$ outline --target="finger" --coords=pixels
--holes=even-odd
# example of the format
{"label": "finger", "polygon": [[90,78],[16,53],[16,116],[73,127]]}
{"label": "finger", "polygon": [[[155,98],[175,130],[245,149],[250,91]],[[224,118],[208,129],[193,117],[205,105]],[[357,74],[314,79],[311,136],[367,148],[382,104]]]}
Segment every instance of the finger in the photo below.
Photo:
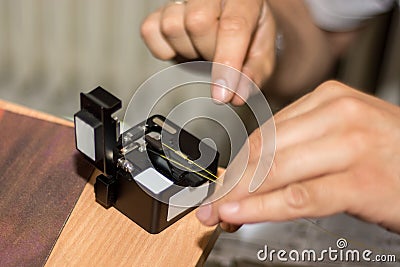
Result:
{"label": "finger", "polygon": [[275,122],[279,122],[293,118],[309,111],[319,106],[322,106],[326,104],[326,102],[331,102],[340,98],[347,97],[352,97],[366,102],[378,108],[381,108],[387,110],[390,106],[386,104],[383,100],[378,100],[374,97],[354,89],[337,81],[327,81],[320,85],[312,92],[304,96],[292,104],[288,106],[279,112],[274,116]]}
{"label": "finger", "polygon": [[259,93],[260,89],[250,85],[247,77],[258,86],[261,86],[270,76],[275,66],[275,49],[276,29],[275,22],[269,11],[267,11],[267,5],[264,5],[262,13],[258,24],[258,28],[251,42],[252,42],[242,69],[243,74],[248,77],[242,76],[236,93],[231,100],[232,104],[237,105],[242,105],[250,95]]}
{"label": "finger", "polygon": [[303,96],[274,115],[274,118],[276,123],[293,118],[302,114],[310,111],[322,104],[324,104],[325,100],[331,100],[335,98],[335,95],[331,95],[328,90],[327,90],[320,94],[317,90],[325,90],[325,82],[319,86],[315,90]]}
{"label": "finger", "polygon": [[[261,86],[265,80],[269,78],[275,66],[275,49],[276,29],[275,22],[266,4],[264,5],[260,17],[257,28],[257,30],[254,35],[242,69],[243,74],[246,76],[258,86]],[[232,100],[232,104],[236,104],[235,99],[237,95],[244,99],[250,95],[259,92],[261,89],[253,90],[249,90],[253,88],[246,86],[242,86],[242,81],[249,81],[242,76],[236,94]]]}
{"label": "finger", "polygon": [[225,168],[221,167],[218,167],[217,171],[217,175],[218,177],[222,176],[225,171]]}
{"label": "finger", "polygon": [[318,86],[314,91],[305,95],[295,102],[277,113],[274,117],[276,122],[290,119],[312,110],[319,106],[324,105],[326,101],[331,101],[338,98],[343,96],[350,95],[352,92],[349,87],[339,82],[335,81],[327,81]]}
{"label": "finger", "polygon": [[294,102],[285,107],[275,114],[274,115],[274,119],[275,123],[287,120],[295,117],[303,113],[313,109],[317,105],[311,105],[313,104],[308,105],[308,102],[313,92],[304,95]]}
{"label": "finger", "polygon": [[161,31],[170,46],[174,49],[176,53],[188,59],[194,59],[200,56],[198,54],[193,46],[187,33],[185,29],[184,21],[185,5],[181,4],[169,3],[164,9],[161,16]]}
{"label": "finger", "polygon": [[250,81],[250,77],[246,76],[243,75],[240,79],[237,89],[232,98],[231,103],[236,106],[240,106],[246,103],[250,95],[250,92],[254,86],[254,84]]}
{"label": "finger", "polygon": [[286,120],[281,120],[275,121],[276,135],[276,148],[278,151],[290,146],[313,140],[321,137],[345,127],[349,123],[344,123],[343,117],[346,116],[348,120],[352,121],[350,114],[346,114],[347,112],[345,108],[340,109],[342,104],[343,103],[333,100],[323,102],[323,105],[315,106],[312,110],[310,106],[302,108],[304,112],[292,117],[287,117]]}
{"label": "finger", "polygon": [[[360,143],[360,135],[356,132],[347,130],[349,125],[356,127],[359,123],[359,113],[357,109],[351,113],[347,108],[343,107],[343,101],[331,101],[306,113],[276,124],[276,151],[273,163],[267,178],[263,185],[260,187],[261,192],[269,191],[286,185],[294,182],[313,178],[330,173],[339,172],[344,170],[352,164],[359,153],[365,153],[356,148],[355,144]],[[347,101],[355,101],[351,98],[343,98]],[[342,120],[346,116],[346,121]]]}
{"label": "finger", "polygon": [[[223,180],[223,187],[217,189],[225,191],[217,191],[216,195],[212,195],[207,201],[213,204],[202,205],[198,210],[196,214],[198,219],[205,225],[214,225],[221,221],[218,216],[218,205],[230,201],[236,200],[246,196],[249,194],[248,190],[248,186],[242,186],[242,184],[248,184],[258,164],[249,164],[243,168],[243,162],[248,162],[248,153],[243,153],[244,149],[238,154],[220,179]],[[231,189],[231,190],[228,194],[226,190],[228,190]],[[238,185],[239,179],[240,177],[240,182]],[[220,198],[222,194],[224,196]]]}
{"label": "finger", "polygon": [[314,179],[321,176],[345,171],[353,162],[356,154],[351,145],[351,141],[342,135],[334,135],[326,138],[322,138],[291,146],[276,152],[273,164],[266,180],[255,193],[260,194],[284,187],[292,183],[301,182],[307,180]]}
{"label": "finger", "polygon": [[[237,91],[233,95],[231,102],[234,105],[239,106],[245,104],[250,96],[262,92],[258,86],[262,84],[266,73],[270,73],[266,76],[270,77],[269,76],[272,71],[274,59],[269,59],[269,51],[265,51],[265,55],[260,55],[257,57],[252,57],[248,59],[243,67],[242,72],[245,75],[241,75],[239,83],[237,87]],[[262,70],[266,68],[270,68],[270,70]],[[268,63],[264,63],[267,61]]]}
{"label": "finger", "polygon": [[[261,9],[264,1],[256,1],[226,0],[223,5],[219,23],[214,60],[215,62],[227,65],[237,70],[241,71],[243,66],[244,61],[249,48],[250,42],[257,25]],[[220,68],[213,69],[212,80],[216,83],[223,86],[212,86],[212,95],[215,99],[225,103],[230,101],[233,96],[233,92],[236,91],[240,76],[240,72],[231,71]],[[222,89],[227,86],[230,90]]]}
{"label": "finger", "polygon": [[[240,151],[226,170],[222,178],[223,182],[223,187],[219,188],[216,193],[211,196],[207,201],[212,204],[201,207],[198,212],[198,218],[204,225],[214,225],[221,221],[218,215],[218,206],[222,205],[223,203],[243,198],[249,196],[252,191],[251,187],[249,185],[255,181],[255,176],[260,177],[264,180],[268,173],[270,163],[272,162],[272,155],[268,152],[272,152],[274,146],[265,146],[266,138],[261,133],[261,129],[255,129],[247,140]],[[268,122],[262,126],[264,127],[268,127]],[[262,158],[262,163],[260,162],[259,158]]]}
{"label": "finger", "polygon": [[[286,186],[292,183],[313,179],[320,176],[345,171],[352,162],[357,151],[352,148],[352,138],[346,139],[341,133],[324,138],[320,138],[291,146],[276,153],[273,164],[268,176],[254,194],[263,194]],[[207,225],[214,225],[223,219],[218,212],[219,207],[229,202],[240,200],[253,195],[248,190],[250,181],[254,180],[258,174],[255,170],[259,162],[251,162],[247,167],[245,173],[241,178],[240,182],[223,198],[201,209],[198,217],[200,221]],[[235,173],[235,168],[228,168],[225,176],[229,176],[240,175]],[[233,174],[228,172],[233,170]],[[262,174],[267,176],[267,173]]]}
{"label": "finger", "polygon": [[187,32],[189,35],[192,43],[196,50],[201,56],[203,58],[211,61],[214,57],[215,48],[218,23],[218,19],[221,11],[221,4],[219,0],[191,0],[186,4],[185,15],[185,24]]}
{"label": "finger", "polygon": [[176,53],[166,40],[162,34],[160,30],[161,10],[158,10],[147,17],[143,23],[141,27],[141,35],[146,45],[149,49],[153,56],[162,60],[167,60],[171,59],[176,56]]}
{"label": "finger", "polygon": [[355,189],[346,173],[340,173],[300,183],[292,184],[288,187],[265,194],[252,196],[237,202],[226,203],[219,208],[219,216],[225,222],[235,224],[253,223],[265,221],[278,221],[289,220],[306,217],[318,217],[330,215],[335,213],[347,211],[351,205],[351,203],[356,201],[353,192]]}
{"label": "finger", "polygon": [[[231,102],[233,105],[238,106],[245,104],[250,96],[254,95],[262,92],[258,86],[262,84],[263,78],[265,72],[261,69],[265,68],[265,64],[264,60],[271,62],[267,56],[261,56],[256,59],[250,59],[243,67],[242,71],[244,75],[241,76],[239,83],[237,87],[237,90],[232,97]],[[272,62],[267,64],[273,64]],[[271,69],[272,71],[272,67],[270,65]]]}

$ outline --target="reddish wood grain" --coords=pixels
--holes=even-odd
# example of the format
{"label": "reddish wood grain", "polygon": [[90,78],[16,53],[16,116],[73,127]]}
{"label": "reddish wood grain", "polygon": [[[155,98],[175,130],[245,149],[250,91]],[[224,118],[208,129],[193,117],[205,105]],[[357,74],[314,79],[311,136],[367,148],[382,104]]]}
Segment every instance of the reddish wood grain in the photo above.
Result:
{"label": "reddish wood grain", "polygon": [[44,264],[78,198],[87,182],[84,177],[88,177],[93,169],[75,153],[73,128],[1,110],[0,115],[0,251],[0,266],[39,266]]}

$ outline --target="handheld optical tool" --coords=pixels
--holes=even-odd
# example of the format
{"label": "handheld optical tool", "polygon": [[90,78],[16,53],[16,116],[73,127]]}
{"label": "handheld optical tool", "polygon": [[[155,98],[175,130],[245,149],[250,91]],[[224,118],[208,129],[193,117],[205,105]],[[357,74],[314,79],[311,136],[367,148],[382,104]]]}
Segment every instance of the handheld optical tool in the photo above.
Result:
{"label": "handheld optical tool", "polygon": [[215,188],[216,176],[219,154],[216,149],[206,144],[187,131],[160,115],[151,116],[121,134],[119,132],[119,121],[111,116],[122,107],[120,100],[99,86],[88,93],[80,93],[81,110],[74,115],[76,147],[85,157],[92,164],[103,173],[96,177],[94,187],[96,201],[107,209],[113,206],[149,233],[155,234],[160,232],[187,214],[200,204],[204,199],[212,194]]}

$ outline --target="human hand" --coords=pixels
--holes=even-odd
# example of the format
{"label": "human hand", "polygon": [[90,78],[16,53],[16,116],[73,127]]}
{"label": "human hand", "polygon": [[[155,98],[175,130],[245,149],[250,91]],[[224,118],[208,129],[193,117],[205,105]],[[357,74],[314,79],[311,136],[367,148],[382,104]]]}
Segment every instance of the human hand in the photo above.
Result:
{"label": "human hand", "polygon": [[[178,55],[190,60],[199,58],[227,65],[242,72],[259,86],[270,77],[275,65],[275,38],[276,32],[275,21],[266,0],[190,0],[185,4],[179,4],[171,2],[148,16],[143,23],[141,29],[142,38],[154,56],[163,60],[172,59]],[[241,79],[237,71],[227,71],[213,70],[212,77],[212,97],[217,100],[226,103],[230,102],[237,106],[243,104],[251,92],[246,79]]]}
{"label": "human hand", "polygon": [[[270,172],[262,185],[253,193],[248,193],[248,187],[260,150],[260,130],[256,131],[249,137],[251,156],[246,171],[238,185],[223,198],[209,205],[201,207],[197,214],[198,218],[206,225],[213,225],[219,222],[236,225],[266,221],[280,221],[306,217],[320,217],[342,212],[346,212],[370,222],[376,223],[400,233],[400,108],[369,95],[364,94],[338,82],[326,82],[312,92],[275,115],[276,131],[276,153]],[[223,179],[230,179],[235,173],[229,173],[229,166]]]}

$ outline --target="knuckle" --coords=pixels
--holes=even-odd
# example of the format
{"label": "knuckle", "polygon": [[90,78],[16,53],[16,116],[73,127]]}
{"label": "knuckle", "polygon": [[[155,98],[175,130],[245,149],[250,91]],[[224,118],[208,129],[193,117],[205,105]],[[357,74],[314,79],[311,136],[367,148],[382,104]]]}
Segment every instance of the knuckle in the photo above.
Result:
{"label": "knuckle", "polygon": [[297,184],[289,184],[284,190],[284,199],[289,207],[294,208],[292,209],[298,210],[306,208],[310,203],[310,195],[305,186],[299,183],[295,183]]}
{"label": "knuckle", "polygon": [[360,100],[354,97],[350,96],[342,96],[334,101],[334,109],[341,113],[346,118],[353,119],[357,119],[362,115],[363,115],[365,104]]}
{"label": "knuckle", "polygon": [[316,90],[343,90],[345,87],[346,86],[338,81],[334,80],[329,80],[322,83],[322,84],[318,86]]}
{"label": "knuckle", "polygon": [[158,31],[159,27],[158,21],[153,20],[149,18],[150,19],[146,19],[142,24],[140,30],[141,35],[143,39],[147,39],[150,36],[154,34],[155,34],[156,31]]}
{"label": "knuckle", "polygon": [[208,32],[212,26],[213,20],[209,13],[204,11],[205,10],[196,10],[192,11],[189,11],[185,19],[185,22],[186,28],[190,34],[195,35],[200,35]]}
{"label": "knuckle", "polygon": [[227,32],[239,32],[249,30],[250,26],[248,21],[243,17],[237,16],[230,16],[226,17],[222,17],[220,20],[219,24],[220,30]]}
{"label": "knuckle", "polygon": [[334,80],[331,80],[327,81],[318,86],[314,91],[314,92],[318,95],[324,94],[324,95],[328,94],[332,96],[339,95],[344,95],[349,93],[348,87],[338,81]]}
{"label": "knuckle", "polygon": [[184,32],[184,29],[183,24],[181,21],[174,17],[166,17],[168,18],[164,18],[161,23],[161,32],[166,36],[174,37],[179,36]]}

